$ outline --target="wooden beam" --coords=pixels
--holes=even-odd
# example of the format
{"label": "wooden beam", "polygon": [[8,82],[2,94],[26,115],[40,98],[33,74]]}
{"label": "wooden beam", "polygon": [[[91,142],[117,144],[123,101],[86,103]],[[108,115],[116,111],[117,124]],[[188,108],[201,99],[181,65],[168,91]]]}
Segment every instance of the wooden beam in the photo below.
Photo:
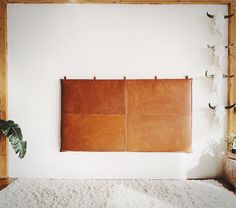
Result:
{"label": "wooden beam", "polygon": [[[6,119],[7,115],[7,4],[2,2],[1,4],[0,2],[0,119]],[[4,178],[8,177],[8,144],[6,138],[1,135],[0,136],[0,178]]]}
{"label": "wooden beam", "polygon": [[232,1],[230,0],[208,0],[210,1],[202,0],[119,0],[122,2],[120,3],[137,4],[228,4]]}
{"label": "wooden beam", "polygon": [[[6,18],[7,14],[6,7],[6,3],[16,3],[37,4],[41,4],[54,3],[58,4],[69,3],[106,3],[129,4],[228,4],[229,12],[232,13],[236,13],[236,5],[235,0],[0,0],[0,93],[0,119],[6,119],[7,115],[7,57],[6,59],[7,51],[7,39],[6,41],[7,33]],[[8,177],[8,151],[7,142],[5,138],[0,138],[0,177]],[[230,79],[228,83],[228,104],[236,103],[236,79]],[[231,50],[228,59],[228,74],[236,74],[236,47],[234,46]],[[228,118],[227,133],[236,132],[236,113],[231,110],[228,113]],[[236,22],[235,17],[229,19],[229,43],[235,43],[236,41],[235,33],[236,27]]]}
{"label": "wooden beam", "polygon": [[17,3],[36,4],[55,3],[59,4],[70,3],[108,3],[127,4],[229,4],[233,1],[231,0],[4,0],[8,3]]}
{"label": "wooden beam", "polygon": [[[228,63],[228,74],[236,74],[236,45],[229,50]],[[235,78],[231,78],[228,82],[228,104],[232,104],[236,102],[236,80]],[[236,17],[234,15],[233,17],[229,19],[229,24],[228,29],[229,29],[228,33],[228,37],[229,43],[233,43],[236,44],[236,19],[235,21]],[[229,110],[228,113],[228,120],[227,131],[228,135],[230,132],[236,132],[236,114],[233,110]],[[236,3],[235,1],[231,1],[233,2],[228,6],[229,13],[236,13]]]}

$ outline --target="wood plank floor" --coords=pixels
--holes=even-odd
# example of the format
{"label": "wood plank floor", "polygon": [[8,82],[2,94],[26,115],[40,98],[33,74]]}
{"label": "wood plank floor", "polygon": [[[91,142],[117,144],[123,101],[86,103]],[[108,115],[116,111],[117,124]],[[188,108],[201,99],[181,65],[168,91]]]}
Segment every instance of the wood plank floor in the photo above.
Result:
{"label": "wood plank floor", "polygon": [[234,187],[232,186],[234,185],[229,184],[226,180],[222,179],[215,179],[220,183],[227,189],[232,192],[236,195],[236,188]]}
{"label": "wood plank floor", "polygon": [[0,179],[0,190],[4,189],[6,187],[10,184],[15,180],[17,179],[13,178],[2,178],[4,179]]}

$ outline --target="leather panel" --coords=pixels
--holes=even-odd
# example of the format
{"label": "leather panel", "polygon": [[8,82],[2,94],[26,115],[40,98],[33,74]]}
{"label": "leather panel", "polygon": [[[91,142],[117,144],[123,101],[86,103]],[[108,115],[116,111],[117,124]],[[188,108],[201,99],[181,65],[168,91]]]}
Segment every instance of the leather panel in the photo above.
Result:
{"label": "leather panel", "polygon": [[181,79],[164,79],[160,80],[127,80],[126,84],[127,90],[127,110],[128,114],[136,115],[145,114],[154,114],[187,115],[191,114],[191,80]]}
{"label": "leather panel", "polygon": [[113,114],[124,114],[125,110],[125,90],[124,88],[125,84],[123,80],[61,80],[62,90],[62,97],[63,95],[62,104],[62,108],[64,113],[84,114],[104,114],[108,115]]}
{"label": "leather panel", "polygon": [[62,99],[61,104],[62,117],[61,124],[61,151],[126,151],[149,152],[177,152],[182,151],[187,152],[191,151],[191,88],[192,80],[180,79],[168,79],[164,80],[61,80]]}
{"label": "leather panel", "polygon": [[62,126],[63,126],[61,134],[62,137],[61,150],[74,151],[125,151],[125,140],[124,136],[125,134],[125,130],[124,115],[106,116],[108,115],[84,115],[64,114],[63,117]]}
{"label": "leather panel", "polygon": [[128,136],[127,145],[127,151],[140,152],[191,152],[191,116],[180,116],[158,115],[160,116],[152,115],[128,115],[127,124],[128,124],[127,131],[127,138]]}

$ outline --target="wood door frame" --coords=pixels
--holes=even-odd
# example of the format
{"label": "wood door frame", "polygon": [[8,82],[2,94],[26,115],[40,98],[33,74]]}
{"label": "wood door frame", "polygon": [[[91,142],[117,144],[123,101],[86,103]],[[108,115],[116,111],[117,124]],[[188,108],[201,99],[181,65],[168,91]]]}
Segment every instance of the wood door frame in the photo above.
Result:
{"label": "wood door frame", "polygon": [[[3,120],[7,118],[7,66],[7,4],[3,2],[0,2],[0,119],[4,119]],[[8,177],[8,143],[5,137],[3,137],[1,133],[0,136],[0,178],[4,178]]]}
{"label": "wood door frame", "polygon": [[[112,3],[123,4],[221,4],[228,5],[228,11],[231,13],[236,13],[236,0],[0,0],[0,119],[7,119],[7,98],[8,94],[7,89],[7,74],[8,70],[7,63],[7,5],[12,3],[39,4],[51,4],[55,3],[59,4],[68,3],[96,3],[103,4],[107,3],[114,4]],[[0,136],[0,178],[8,178],[8,143],[5,137]],[[233,79],[229,79],[228,86],[228,105],[235,103],[236,97],[236,78],[231,78]],[[230,49],[228,57],[228,74],[236,74],[236,62],[235,58],[236,52],[236,46]],[[229,19],[228,24],[228,40],[229,44],[234,43],[236,39],[235,34],[236,25],[235,16]],[[231,132],[236,131],[236,121],[235,123],[236,114],[233,110],[229,110],[228,114],[227,133]]]}

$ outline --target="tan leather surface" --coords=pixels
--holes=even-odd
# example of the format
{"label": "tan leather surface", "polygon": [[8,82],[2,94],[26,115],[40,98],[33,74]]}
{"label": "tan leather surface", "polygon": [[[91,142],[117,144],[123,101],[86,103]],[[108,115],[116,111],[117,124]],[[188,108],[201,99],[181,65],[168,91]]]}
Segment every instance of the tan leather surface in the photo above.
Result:
{"label": "tan leather surface", "polygon": [[184,79],[165,79],[161,80],[127,80],[126,85],[127,95],[126,93],[127,101],[127,116],[128,114],[127,123],[127,151],[156,152],[190,152],[191,150],[191,87],[192,81]]}
{"label": "tan leather surface", "polygon": [[191,152],[191,88],[192,80],[180,79],[165,80],[61,80],[62,95],[61,146],[61,151],[129,151],[152,152]]}
{"label": "tan leather surface", "polygon": [[62,127],[63,125],[62,133],[62,137],[61,150],[84,151],[125,151],[125,132],[124,115],[117,115],[113,116],[103,115],[84,115],[64,114],[63,117]]}
{"label": "tan leather surface", "polygon": [[64,151],[68,150],[75,151],[125,151],[125,120],[124,116],[125,112],[125,84],[123,80],[61,80],[62,94],[62,125],[61,134],[62,138],[61,145],[61,150]]}
{"label": "tan leather surface", "polygon": [[62,88],[62,93],[63,97],[62,102],[63,113],[86,114],[108,114],[106,115],[115,114],[124,114],[125,110],[125,101],[124,103],[125,95],[125,84],[123,80],[61,80]]}
{"label": "tan leather surface", "polygon": [[127,124],[128,124],[127,131],[127,151],[140,152],[191,152],[191,116],[184,116],[154,115],[128,115],[128,119]]}
{"label": "tan leather surface", "polygon": [[173,115],[173,114],[180,115],[187,115],[191,113],[191,81],[183,79],[164,79],[160,80],[127,80],[126,84],[127,90],[127,110],[128,114],[164,114],[164,115],[168,114]]}

